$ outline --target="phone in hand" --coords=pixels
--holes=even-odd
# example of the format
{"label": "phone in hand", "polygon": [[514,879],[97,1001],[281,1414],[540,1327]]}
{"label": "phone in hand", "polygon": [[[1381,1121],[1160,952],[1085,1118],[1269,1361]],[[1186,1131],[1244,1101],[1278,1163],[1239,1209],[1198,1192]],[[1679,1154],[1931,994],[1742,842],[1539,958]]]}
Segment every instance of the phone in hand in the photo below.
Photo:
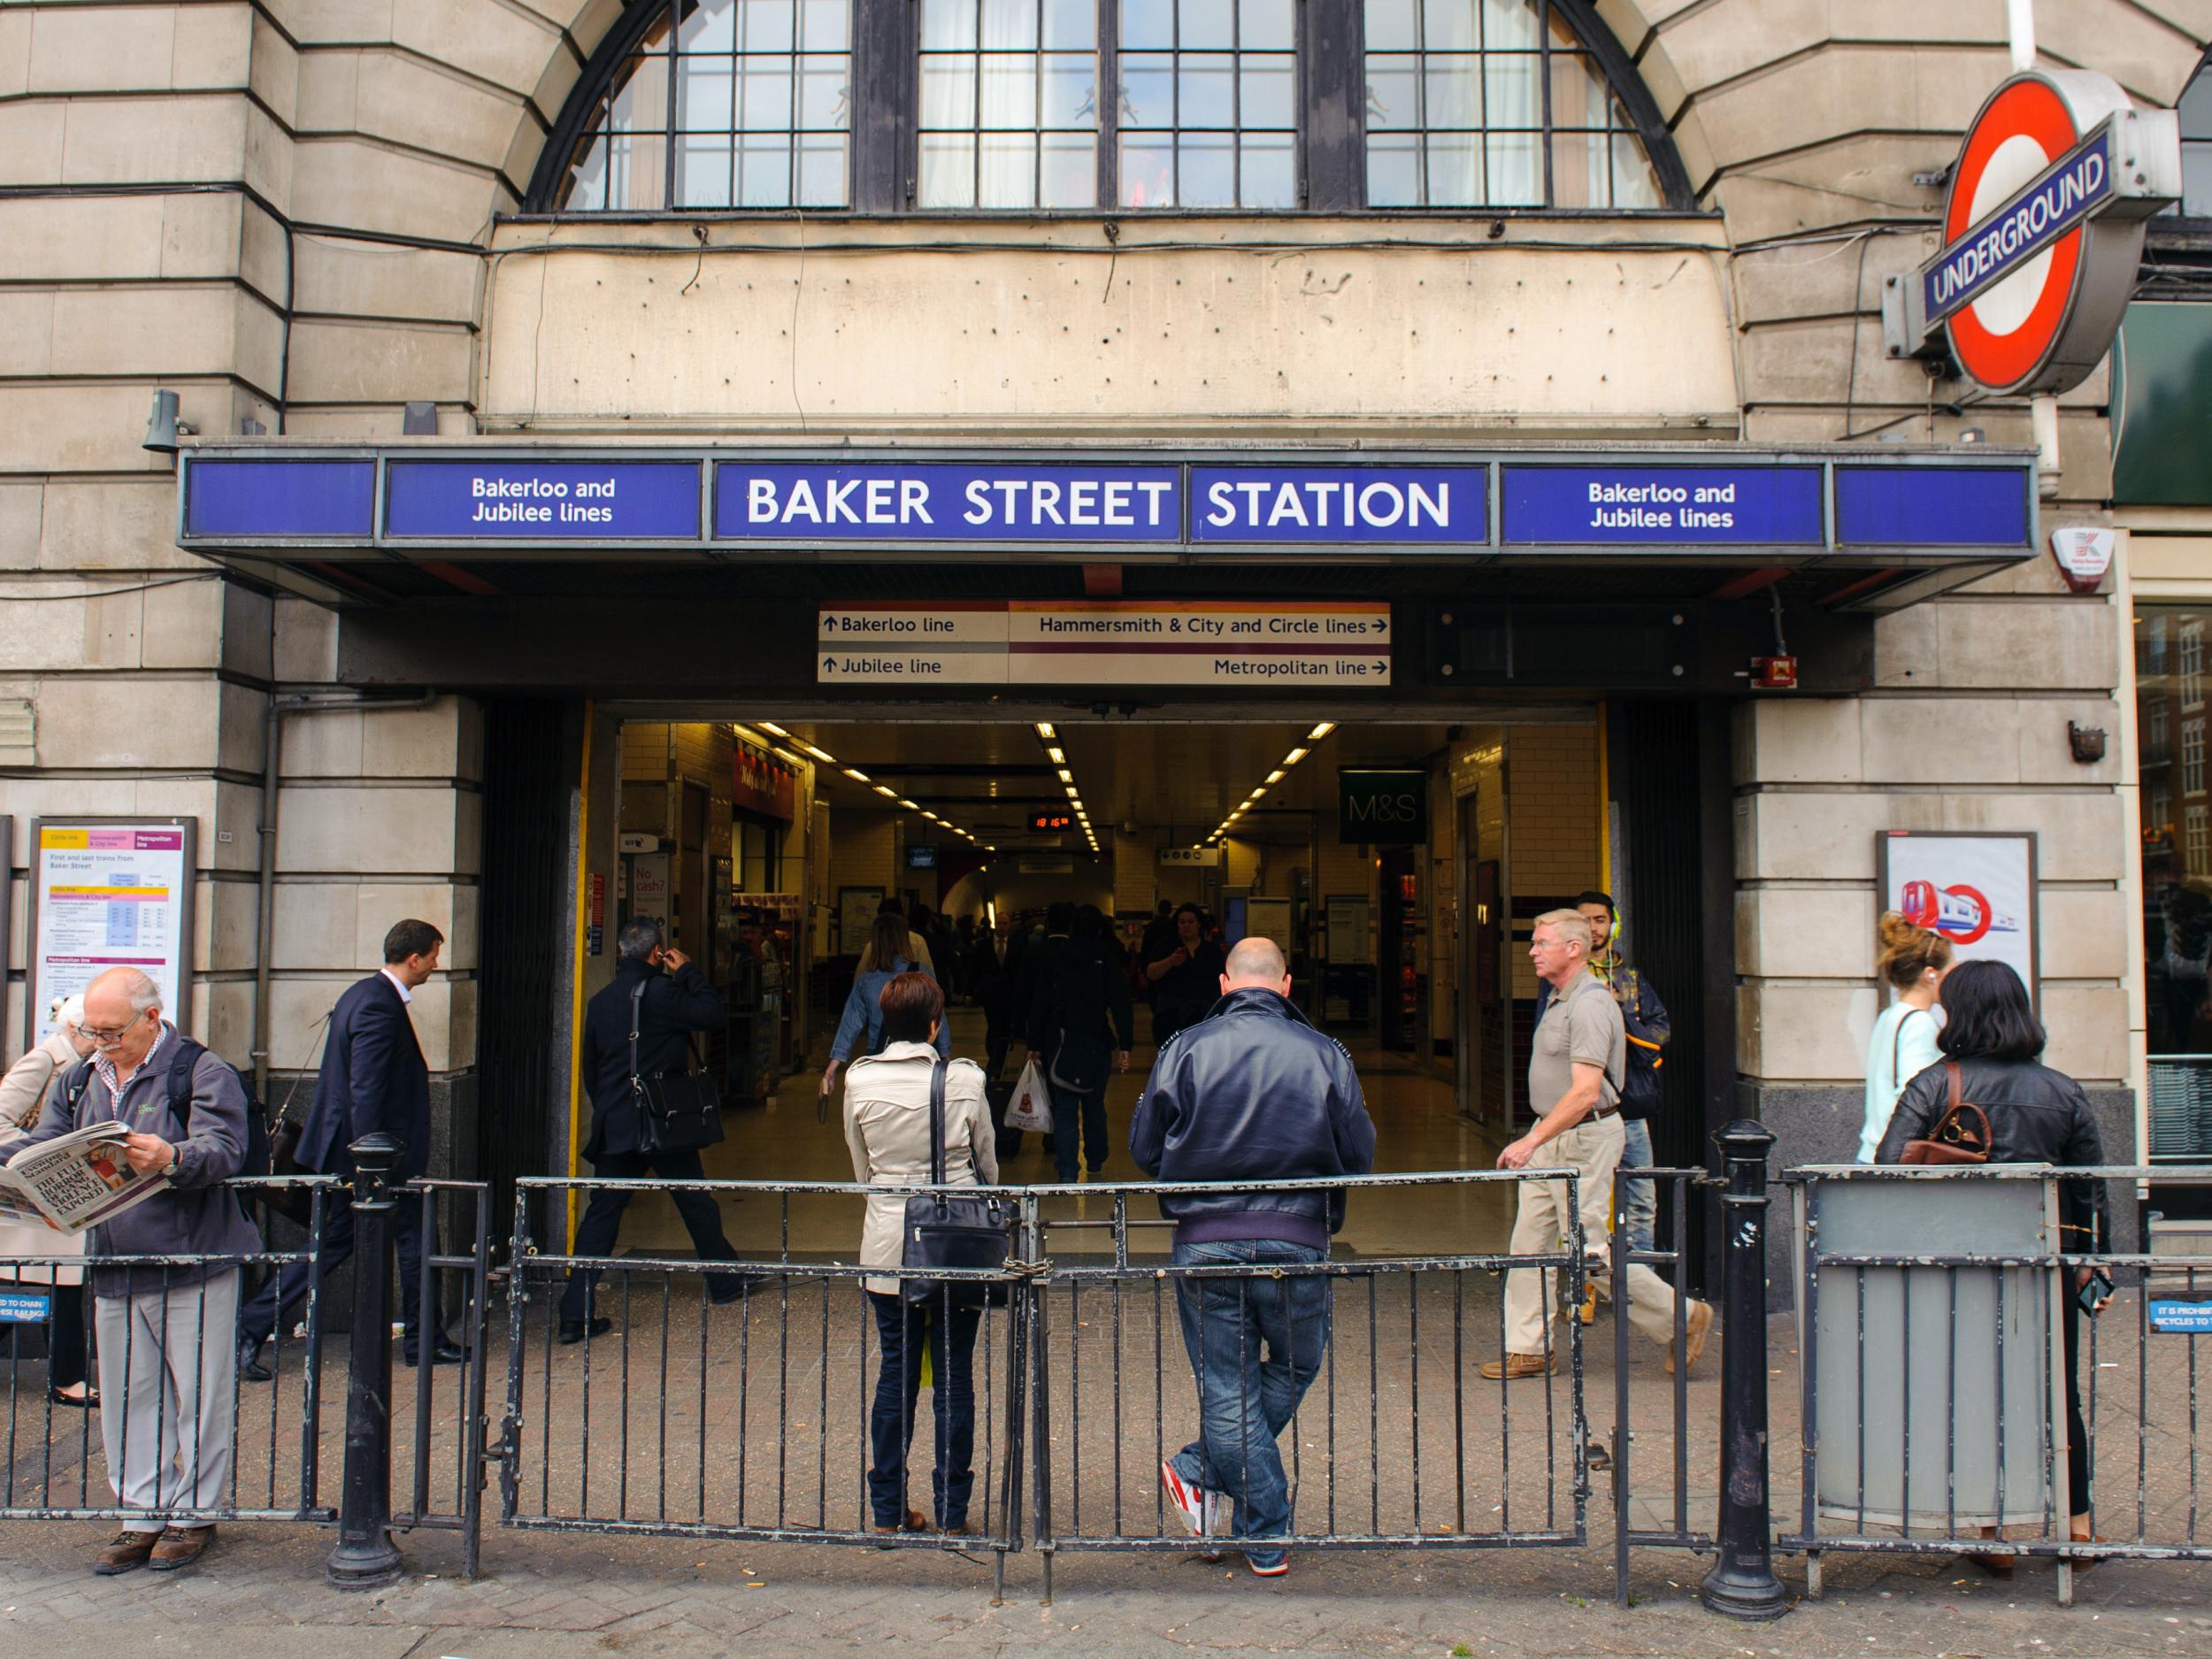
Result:
{"label": "phone in hand", "polygon": [[2114,1282],[2101,1268],[2092,1271],[2090,1279],[2078,1291],[2078,1301],[2083,1311],[2093,1317],[2098,1311],[2100,1305],[2113,1295],[2115,1291]]}

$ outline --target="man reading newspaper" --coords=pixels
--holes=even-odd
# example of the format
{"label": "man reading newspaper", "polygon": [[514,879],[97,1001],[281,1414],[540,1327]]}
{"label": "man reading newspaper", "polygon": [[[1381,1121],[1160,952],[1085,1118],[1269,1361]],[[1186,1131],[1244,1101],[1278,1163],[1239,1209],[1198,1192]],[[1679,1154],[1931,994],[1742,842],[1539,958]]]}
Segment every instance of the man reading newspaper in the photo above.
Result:
{"label": "man reading newspaper", "polygon": [[[119,1190],[93,1171],[88,1157],[72,1160],[65,1183],[97,1217],[89,1249],[105,1457],[119,1505],[142,1511],[96,1559],[96,1573],[175,1570],[198,1559],[214,1535],[212,1524],[165,1523],[162,1511],[210,1510],[222,1503],[228,1485],[241,1267],[232,1262],[120,1263],[110,1257],[235,1256],[260,1249],[259,1238],[234,1197],[219,1185],[241,1169],[247,1142],[246,1099],[235,1072],[163,1018],[158,987],[140,971],[119,967],[99,975],[87,990],[81,1033],[94,1043],[93,1056],[50,1092],[36,1127],[5,1153],[12,1171],[36,1170],[43,1148],[97,1125],[121,1159],[109,1158]],[[172,1099],[171,1061],[190,1054],[188,1095]]]}

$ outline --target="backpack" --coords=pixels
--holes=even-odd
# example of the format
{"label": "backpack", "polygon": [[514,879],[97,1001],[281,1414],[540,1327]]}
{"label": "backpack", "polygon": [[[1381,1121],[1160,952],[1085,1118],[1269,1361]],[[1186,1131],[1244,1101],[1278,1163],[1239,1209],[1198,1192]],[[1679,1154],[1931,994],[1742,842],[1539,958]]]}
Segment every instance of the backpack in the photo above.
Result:
{"label": "backpack", "polygon": [[[218,1057],[219,1062],[237,1079],[245,1100],[246,1137],[243,1159],[235,1175],[242,1178],[266,1177],[273,1173],[273,1159],[266,1112],[250,1078]],[[200,1056],[211,1052],[194,1040],[177,1032],[167,1074],[167,1102],[184,1136],[189,1137],[193,1071]],[[73,1127],[81,1099],[93,1074],[93,1060],[81,1060],[66,1080],[66,1097]],[[264,1194],[273,1208],[300,1220],[308,1213],[306,1193],[289,1189]],[[238,1194],[237,1202],[251,1220],[246,1195]]]}

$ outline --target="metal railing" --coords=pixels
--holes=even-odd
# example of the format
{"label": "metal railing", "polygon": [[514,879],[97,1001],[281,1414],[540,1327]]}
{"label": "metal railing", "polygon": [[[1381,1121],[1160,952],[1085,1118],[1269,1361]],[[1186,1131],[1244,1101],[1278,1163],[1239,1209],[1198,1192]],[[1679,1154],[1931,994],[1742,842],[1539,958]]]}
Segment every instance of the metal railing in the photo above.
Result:
{"label": "metal railing", "polygon": [[[2083,1181],[2212,1186],[2212,1166],[1985,1166],[1809,1169],[1791,1175],[1801,1195],[1801,1348],[1804,1482],[1798,1529],[1778,1539],[1781,1548],[1807,1552],[1811,1594],[1821,1594],[1823,1552],[1960,1555],[2002,1572],[2017,1558],[2053,1558],[2061,1602],[2071,1601],[2074,1570],[2108,1558],[2212,1560],[2212,1538],[2200,1524],[2198,1320],[2167,1330],[2155,1304],[2193,1309],[2212,1302],[2212,1257],[2062,1248],[2062,1189]],[[2029,1189],[2022,1208],[2040,1217],[2036,1243],[1962,1249],[1832,1248],[1824,1239],[1817,1196],[1824,1187],[1904,1183],[1939,1187],[1950,1208],[1977,1191]],[[2077,1279],[2101,1271],[2114,1283],[2111,1305],[2093,1317],[2080,1308]],[[1839,1453],[1824,1423],[1824,1387],[1860,1402],[1838,1428],[1852,1439]],[[1843,1297],[1853,1336],[1839,1362],[1822,1309]],[[2099,1536],[2115,1512],[2131,1516],[2131,1530],[2110,1539]],[[2078,1390],[2082,1444],[2075,1446],[2069,1388]],[[2086,1516],[2093,1537],[2073,1536],[2073,1517]]]}
{"label": "metal railing", "polygon": [[[868,1494],[872,1417],[881,1380],[883,1344],[864,1282],[887,1271],[856,1264],[865,1205],[941,1189],[821,1183],[614,1181],[549,1177],[518,1183],[510,1289],[501,1518],[515,1529],[989,1550],[999,1559],[1019,1545],[1020,1371],[1024,1333],[1018,1271],[944,1273],[940,1281],[1002,1287],[1006,1297],[975,1316],[973,1490],[965,1532],[879,1532]],[[607,1257],[573,1256],[560,1248],[568,1193],[611,1191],[642,1197],[692,1192],[778,1208],[778,1249],[757,1259],[712,1261],[649,1254]],[[908,1506],[926,1507],[932,1439],[912,1415],[921,1362],[904,1352],[895,1377],[904,1444],[911,1445]],[[615,1329],[585,1341],[561,1342],[559,1300],[572,1272],[585,1274],[581,1319],[612,1318]],[[804,1235],[828,1248],[794,1245],[795,1201]],[[952,1323],[949,1294],[931,1310]]]}
{"label": "metal railing", "polygon": [[[1503,1281],[1511,1273],[1563,1275],[1571,1308],[1582,1297],[1583,1254],[1578,1222],[1558,1249],[1534,1256],[1485,1251],[1210,1264],[1171,1259],[1164,1219],[1130,1210],[1183,1194],[1339,1192],[1355,1207],[1414,1187],[1520,1187],[1532,1180],[1563,1180],[1575,1215],[1573,1172],[1532,1171],[1399,1175],[1246,1186],[1102,1185],[1023,1188],[1025,1221],[1036,1228],[1039,1310],[1033,1363],[1034,1531],[1049,1601],[1051,1555],[1059,1551],[1108,1550],[1452,1548],[1581,1545],[1587,1538],[1582,1337],[1577,1322],[1545,1320],[1540,1379],[1482,1380],[1478,1367],[1506,1350]],[[1241,1363],[1277,1367],[1259,1379],[1264,1433],[1278,1427],[1269,1391],[1304,1383],[1302,1408],[1284,1418],[1288,1528],[1277,1537],[1194,1539],[1164,1498],[1159,1469],[1184,1443],[1177,1421],[1199,1430],[1208,1386],[1225,1387],[1191,1325],[1209,1319],[1236,1333]],[[1237,1486],[1250,1480],[1252,1436],[1239,1432]],[[1323,1293],[1301,1299],[1285,1287],[1314,1280]]]}
{"label": "metal railing", "polygon": [[[414,1373],[410,1443],[393,1448],[407,1457],[407,1494],[391,1515],[395,1528],[458,1532],[463,1540],[463,1574],[476,1577],[480,1564],[482,1505],[488,1466],[486,1409],[490,1251],[490,1192],[482,1183],[419,1179],[396,1192],[394,1202],[413,1208],[422,1237],[451,1240],[448,1248],[423,1251],[415,1284],[396,1283],[397,1296],[412,1301],[419,1345],[437,1343],[449,1320],[454,1322],[463,1356],[457,1369],[442,1367],[419,1350]],[[457,1310],[449,1292],[458,1288]]]}
{"label": "metal railing", "polygon": [[[188,1525],[247,1520],[326,1522],[335,1515],[322,1495],[324,1390],[319,1356],[321,1220],[336,1183],[326,1177],[234,1179],[227,1189],[249,1199],[284,1187],[308,1189],[311,1215],[303,1242],[296,1248],[220,1254],[12,1257],[18,1291],[45,1292],[48,1304],[42,1320],[12,1324],[6,1337],[5,1462],[0,1471],[0,1519],[154,1521]],[[303,1262],[311,1266],[303,1341],[291,1345],[303,1356],[290,1383],[250,1393],[238,1387],[235,1368],[250,1269],[272,1272]],[[142,1326],[156,1320],[163,1333],[178,1332],[191,1349],[190,1374],[228,1397],[217,1440],[180,1421],[171,1374],[180,1368],[164,1348],[150,1368]],[[38,1277],[70,1270],[154,1276],[157,1282],[132,1294],[145,1317],[118,1320],[122,1348],[103,1356],[91,1285],[42,1284]],[[58,1406],[49,1381],[59,1298],[82,1299],[88,1391],[99,1396],[94,1407]],[[116,1464],[136,1478],[182,1481],[180,1494],[197,1498],[211,1464],[222,1464],[217,1501],[171,1503],[129,1502],[116,1477]],[[201,1283],[235,1271],[240,1278],[232,1316],[219,1325],[210,1319]],[[26,1353],[26,1323],[43,1333],[40,1354]],[[134,1376],[154,1398],[132,1397]],[[288,1338],[279,1331],[276,1353],[288,1356]]]}

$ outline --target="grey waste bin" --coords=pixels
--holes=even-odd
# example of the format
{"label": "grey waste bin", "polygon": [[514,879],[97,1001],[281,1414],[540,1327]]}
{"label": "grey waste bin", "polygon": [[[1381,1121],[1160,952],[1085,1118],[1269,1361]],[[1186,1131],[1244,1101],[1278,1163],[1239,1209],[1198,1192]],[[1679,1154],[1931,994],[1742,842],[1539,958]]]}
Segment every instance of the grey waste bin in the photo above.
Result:
{"label": "grey waste bin", "polygon": [[2063,1468],[2064,1416],[2051,1409],[2062,1362],[2052,1306],[2056,1274],[2051,1267],[1857,1266],[1826,1263],[1825,1256],[2036,1256],[2054,1250],[2057,1233],[2056,1187],[2045,1166],[2008,1166],[2007,1174],[1930,1171],[1902,1179],[1836,1166],[1807,1170],[1797,1190],[1799,1286],[1809,1258],[1816,1269],[1804,1425],[1816,1448],[1816,1509],[1822,1515],[1938,1533],[1994,1525],[2042,1524],[2053,1510],[2053,1462]]}

